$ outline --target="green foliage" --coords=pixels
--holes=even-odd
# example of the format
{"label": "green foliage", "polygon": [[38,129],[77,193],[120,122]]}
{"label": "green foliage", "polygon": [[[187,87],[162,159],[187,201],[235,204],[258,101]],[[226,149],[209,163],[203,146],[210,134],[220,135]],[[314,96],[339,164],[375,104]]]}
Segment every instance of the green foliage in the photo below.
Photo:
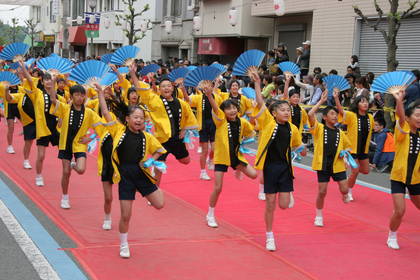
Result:
{"label": "green foliage", "polygon": [[23,42],[23,41],[25,37],[25,32],[26,28],[22,26],[17,25],[18,22],[14,21],[16,22],[15,26],[11,26],[7,24],[3,23],[0,19],[0,45],[3,45],[13,43],[13,39],[16,42]]}

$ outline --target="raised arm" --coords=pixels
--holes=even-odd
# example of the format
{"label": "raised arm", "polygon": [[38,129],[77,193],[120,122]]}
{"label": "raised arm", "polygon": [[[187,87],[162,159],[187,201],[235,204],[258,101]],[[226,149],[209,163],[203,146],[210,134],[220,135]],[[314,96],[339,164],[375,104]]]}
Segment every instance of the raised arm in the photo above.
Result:
{"label": "raised arm", "polygon": [[103,89],[102,88],[99,84],[95,84],[95,87],[98,93],[99,103],[102,115],[106,120],[108,122],[112,122],[113,120],[110,113],[109,112],[106,102]]}
{"label": "raised arm", "polygon": [[256,99],[257,105],[259,109],[264,105],[264,101],[261,90],[261,80],[259,75],[256,69],[251,69],[249,72],[249,76],[254,83],[256,95]]}
{"label": "raised arm", "polygon": [[118,79],[121,83],[124,79],[124,76],[119,72],[117,67],[115,65],[111,64],[110,67],[116,74],[118,77]]}
{"label": "raised arm", "polygon": [[339,94],[341,93],[337,90],[339,89],[334,89],[333,98],[334,96],[335,103],[340,115],[344,115],[344,110],[342,105],[339,99]]}
{"label": "raised arm", "polygon": [[27,80],[30,86],[30,87],[32,91],[35,87],[33,83],[32,78],[27,70],[25,65],[24,65],[23,61],[19,61],[19,66],[25,79]]}
{"label": "raised arm", "polygon": [[396,101],[396,105],[395,110],[397,117],[398,115],[398,120],[400,127],[403,127],[403,125],[405,121],[405,114],[404,107],[403,103],[405,95],[405,89],[403,89],[398,92],[392,92],[392,94],[394,97]]}
{"label": "raised arm", "polygon": [[313,107],[311,109],[308,113],[308,117],[311,128],[312,127],[315,125],[316,121],[315,115],[318,110],[322,104],[326,102],[328,98],[328,90],[325,90],[322,94],[320,99],[317,104]]}
{"label": "raised arm", "polygon": [[202,90],[203,92],[208,98],[212,108],[213,112],[217,114],[219,108],[214,98],[213,97],[213,92],[214,88],[211,82],[205,81],[202,85],[203,90]]}
{"label": "raised arm", "polygon": [[182,91],[183,95],[183,99],[188,103],[190,103],[190,99],[186,89],[184,85],[184,79],[182,78],[180,78],[175,81],[175,85]]}
{"label": "raised arm", "polygon": [[54,77],[50,78],[52,79],[44,79],[44,87],[48,94],[49,94],[50,98],[52,104],[58,105],[57,95],[55,86],[56,82],[56,78]]}
{"label": "raised arm", "polygon": [[288,74],[286,74],[285,77],[286,79],[283,92],[283,96],[284,100],[289,100],[289,89],[290,81],[292,77],[292,75]]}

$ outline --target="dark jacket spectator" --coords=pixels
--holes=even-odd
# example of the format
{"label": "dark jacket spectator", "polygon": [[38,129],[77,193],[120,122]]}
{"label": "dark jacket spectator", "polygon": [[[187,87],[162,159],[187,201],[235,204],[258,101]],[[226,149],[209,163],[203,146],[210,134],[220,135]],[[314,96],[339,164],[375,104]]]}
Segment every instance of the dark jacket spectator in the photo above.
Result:
{"label": "dark jacket spectator", "polygon": [[415,101],[415,100],[420,99],[420,71],[418,70],[413,70],[412,72],[416,77],[417,78],[415,82],[408,87],[407,87],[406,91],[405,100],[405,107],[407,108],[409,104],[410,104]]}

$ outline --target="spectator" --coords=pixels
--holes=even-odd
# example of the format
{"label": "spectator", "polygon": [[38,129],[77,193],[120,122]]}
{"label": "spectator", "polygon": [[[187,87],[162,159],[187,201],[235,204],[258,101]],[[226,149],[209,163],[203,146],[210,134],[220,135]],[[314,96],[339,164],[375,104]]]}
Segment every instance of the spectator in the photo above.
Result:
{"label": "spectator", "polygon": [[374,126],[373,141],[375,149],[371,163],[371,167],[375,169],[380,172],[384,172],[386,169],[391,167],[395,153],[394,139],[392,135],[388,130],[384,128],[385,126],[385,121],[382,116],[380,116],[375,118]]}
{"label": "spectator", "polygon": [[295,79],[294,77],[295,84],[300,88],[300,91],[301,103],[306,104],[312,97],[314,93],[313,78],[313,76],[312,75],[308,75],[303,78],[303,82],[300,82],[300,78],[298,75]]}
{"label": "spectator", "polygon": [[307,41],[303,42],[303,52],[300,58],[300,62],[301,72],[302,76],[303,76],[307,75],[309,71],[310,57],[310,51],[311,43],[310,41]]}
{"label": "spectator", "polygon": [[273,79],[271,75],[264,75],[263,82],[264,87],[262,91],[262,94],[264,98],[270,98],[275,90],[275,84],[273,83]]}
{"label": "spectator", "polygon": [[360,74],[359,61],[358,56],[356,55],[352,55],[351,58],[351,62],[349,66],[350,67],[352,68],[353,73],[357,73]]}
{"label": "spectator", "polygon": [[268,52],[268,56],[267,65],[270,66],[275,64],[276,62],[275,52],[271,50],[271,51]]}
{"label": "spectator", "polygon": [[365,77],[357,77],[355,81],[356,94],[355,94],[354,98],[356,98],[361,95],[365,96],[367,100],[371,103],[373,102],[373,97],[368,89],[368,86]]}
{"label": "spectator", "polygon": [[408,106],[413,102],[418,99],[420,99],[420,71],[416,69],[411,72],[416,76],[416,80],[411,85],[407,87],[406,91],[405,100],[405,108],[407,109]]}
{"label": "spectator", "polygon": [[322,72],[322,69],[319,67],[315,67],[313,71],[314,75],[319,74],[323,73]]}
{"label": "spectator", "polygon": [[302,72],[302,63],[301,58],[304,51],[303,47],[299,47],[297,48],[296,49],[296,59],[295,63],[301,68],[301,75],[303,76],[304,74]]}
{"label": "spectator", "polygon": [[286,61],[289,61],[289,58],[287,48],[285,44],[283,43],[279,43],[276,53],[276,64]]}
{"label": "spectator", "polygon": [[366,75],[366,80],[369,86],[369,90],[370,88],[370,84],[371,86],[375,78],[375,74],[372,72],[368,72]]}
{"label": "spectator", "polygon": [[338,71],[334,69],[332,69],[331,71],[330,69],[329,75],[338,75]]}
{"label": "spectator", "polygon": [[308,104],[311,105],[316,105],[320,99],[322,94],[322,76],[318,74],[316,75],[315,75],[313,80],[314,90],[313,96],[310,99]]}

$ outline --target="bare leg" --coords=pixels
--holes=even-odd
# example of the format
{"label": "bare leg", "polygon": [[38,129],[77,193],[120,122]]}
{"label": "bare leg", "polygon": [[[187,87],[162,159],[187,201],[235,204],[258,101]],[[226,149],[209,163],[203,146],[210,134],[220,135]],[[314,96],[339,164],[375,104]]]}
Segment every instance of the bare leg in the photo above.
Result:
{"label": "bare leg", "polygon": [[274,216],[274,212],[276,204],[276,194],[266,194],[266,199],[265,218],[266,232],[272,232],[272,227]]}
{"label": "bare leg", "polygon": [[42,174],[43,164],[43,162],[45,158],[45,152],[46,148],[47,147],[38,145],[37,148],[37,153],[36,168],[36,172],[38,175]]}
{"label": "bare leg", "polygon": [[69,183],[71,172],[70,161],[65,159],[62,159],[62,177],[61,182],[63,196],[68,194]]}
{"label": "bare leg", "polygon": [[7,142],[9,146],[13,144],[13,140],[14,126],[14,119],[7,119],[7,128],[8,126],[7,135]]}
{"label": "bare leg", "polygon": [[320,210],[324,208],[324,201],[327,194],[327,189],[328,183],[326,182],[322,182],[324,183],[319,183],[319,188],[318,195],[316,201],[316,208]]}
{"label": "bare leg", "polygon": [[102,182],[104,194],[104,212],[106,215],[110,215],[111,213],[112,202],[113,198],[112,191],[112,183],[110,182]]}
{"label": "bare leg", "polygon": [[29,158],[30,153],[33,141],[34,140],[25,140],[24,145],[23,152],[24,160],[28,160]]}
{"label": "bare leg", "polygon": [[213,208],[216,206],[218,199],[222,190],[224,173],[225,172],[215,171],[215,180],[214,187],[213,191],[210,196],[209,206]]}
{"label": "bare leg", "polygon": [[131,217],[133,200],[120,200],[120,204],[121,214],[119,225],[119,232],[122,233],[127,233],[129,228],[129,224]]}
{"label": "bare leg", "polygon": [[84,174],[86,167],[86,157],[81,157],[76,159],[76,166],[74,168],[75,171],[80,175]]}
{"label": "bare leg", "polygon": [[257,171],[250,165],[248,164],[247,166],[239,165],[238,164],[237,169],[244,173],[246,176],[252,179],[256,179],[258,175]]}
{"label": "bare leg", "polygon": [[154,208],[158,209],[158,210],[163,208],[164,206],[164,197],[163,192],[159,189],[146,196],[146,198],[151,204]]}
{"label": "bare leg", "polygon": [[405,197],[404,199],[405,194],[401,193],[394,193],[396,194],[392,194],[393,203],[394,207],[393,213],[390,220],[390,226],[389,224],[390,231],[395,232],[397,231],[401,224],[403,217],[404,216],[406,207],[405,202]]}
{"label": "bare leg", "polygon": [[208,146],[209,148],[208,142],[202,143],[200,143],[200,147],[202,148],[202,151],[200,155],[200,166],[201,170],[204,170],[206,167],[206,162],[209,151]]}
{"label": "bare leg", "polygon": [[280,192],[278,198],[278,202],[279,208],[284,209],[288,209],[289,207],[290,202],[291,192]]}

